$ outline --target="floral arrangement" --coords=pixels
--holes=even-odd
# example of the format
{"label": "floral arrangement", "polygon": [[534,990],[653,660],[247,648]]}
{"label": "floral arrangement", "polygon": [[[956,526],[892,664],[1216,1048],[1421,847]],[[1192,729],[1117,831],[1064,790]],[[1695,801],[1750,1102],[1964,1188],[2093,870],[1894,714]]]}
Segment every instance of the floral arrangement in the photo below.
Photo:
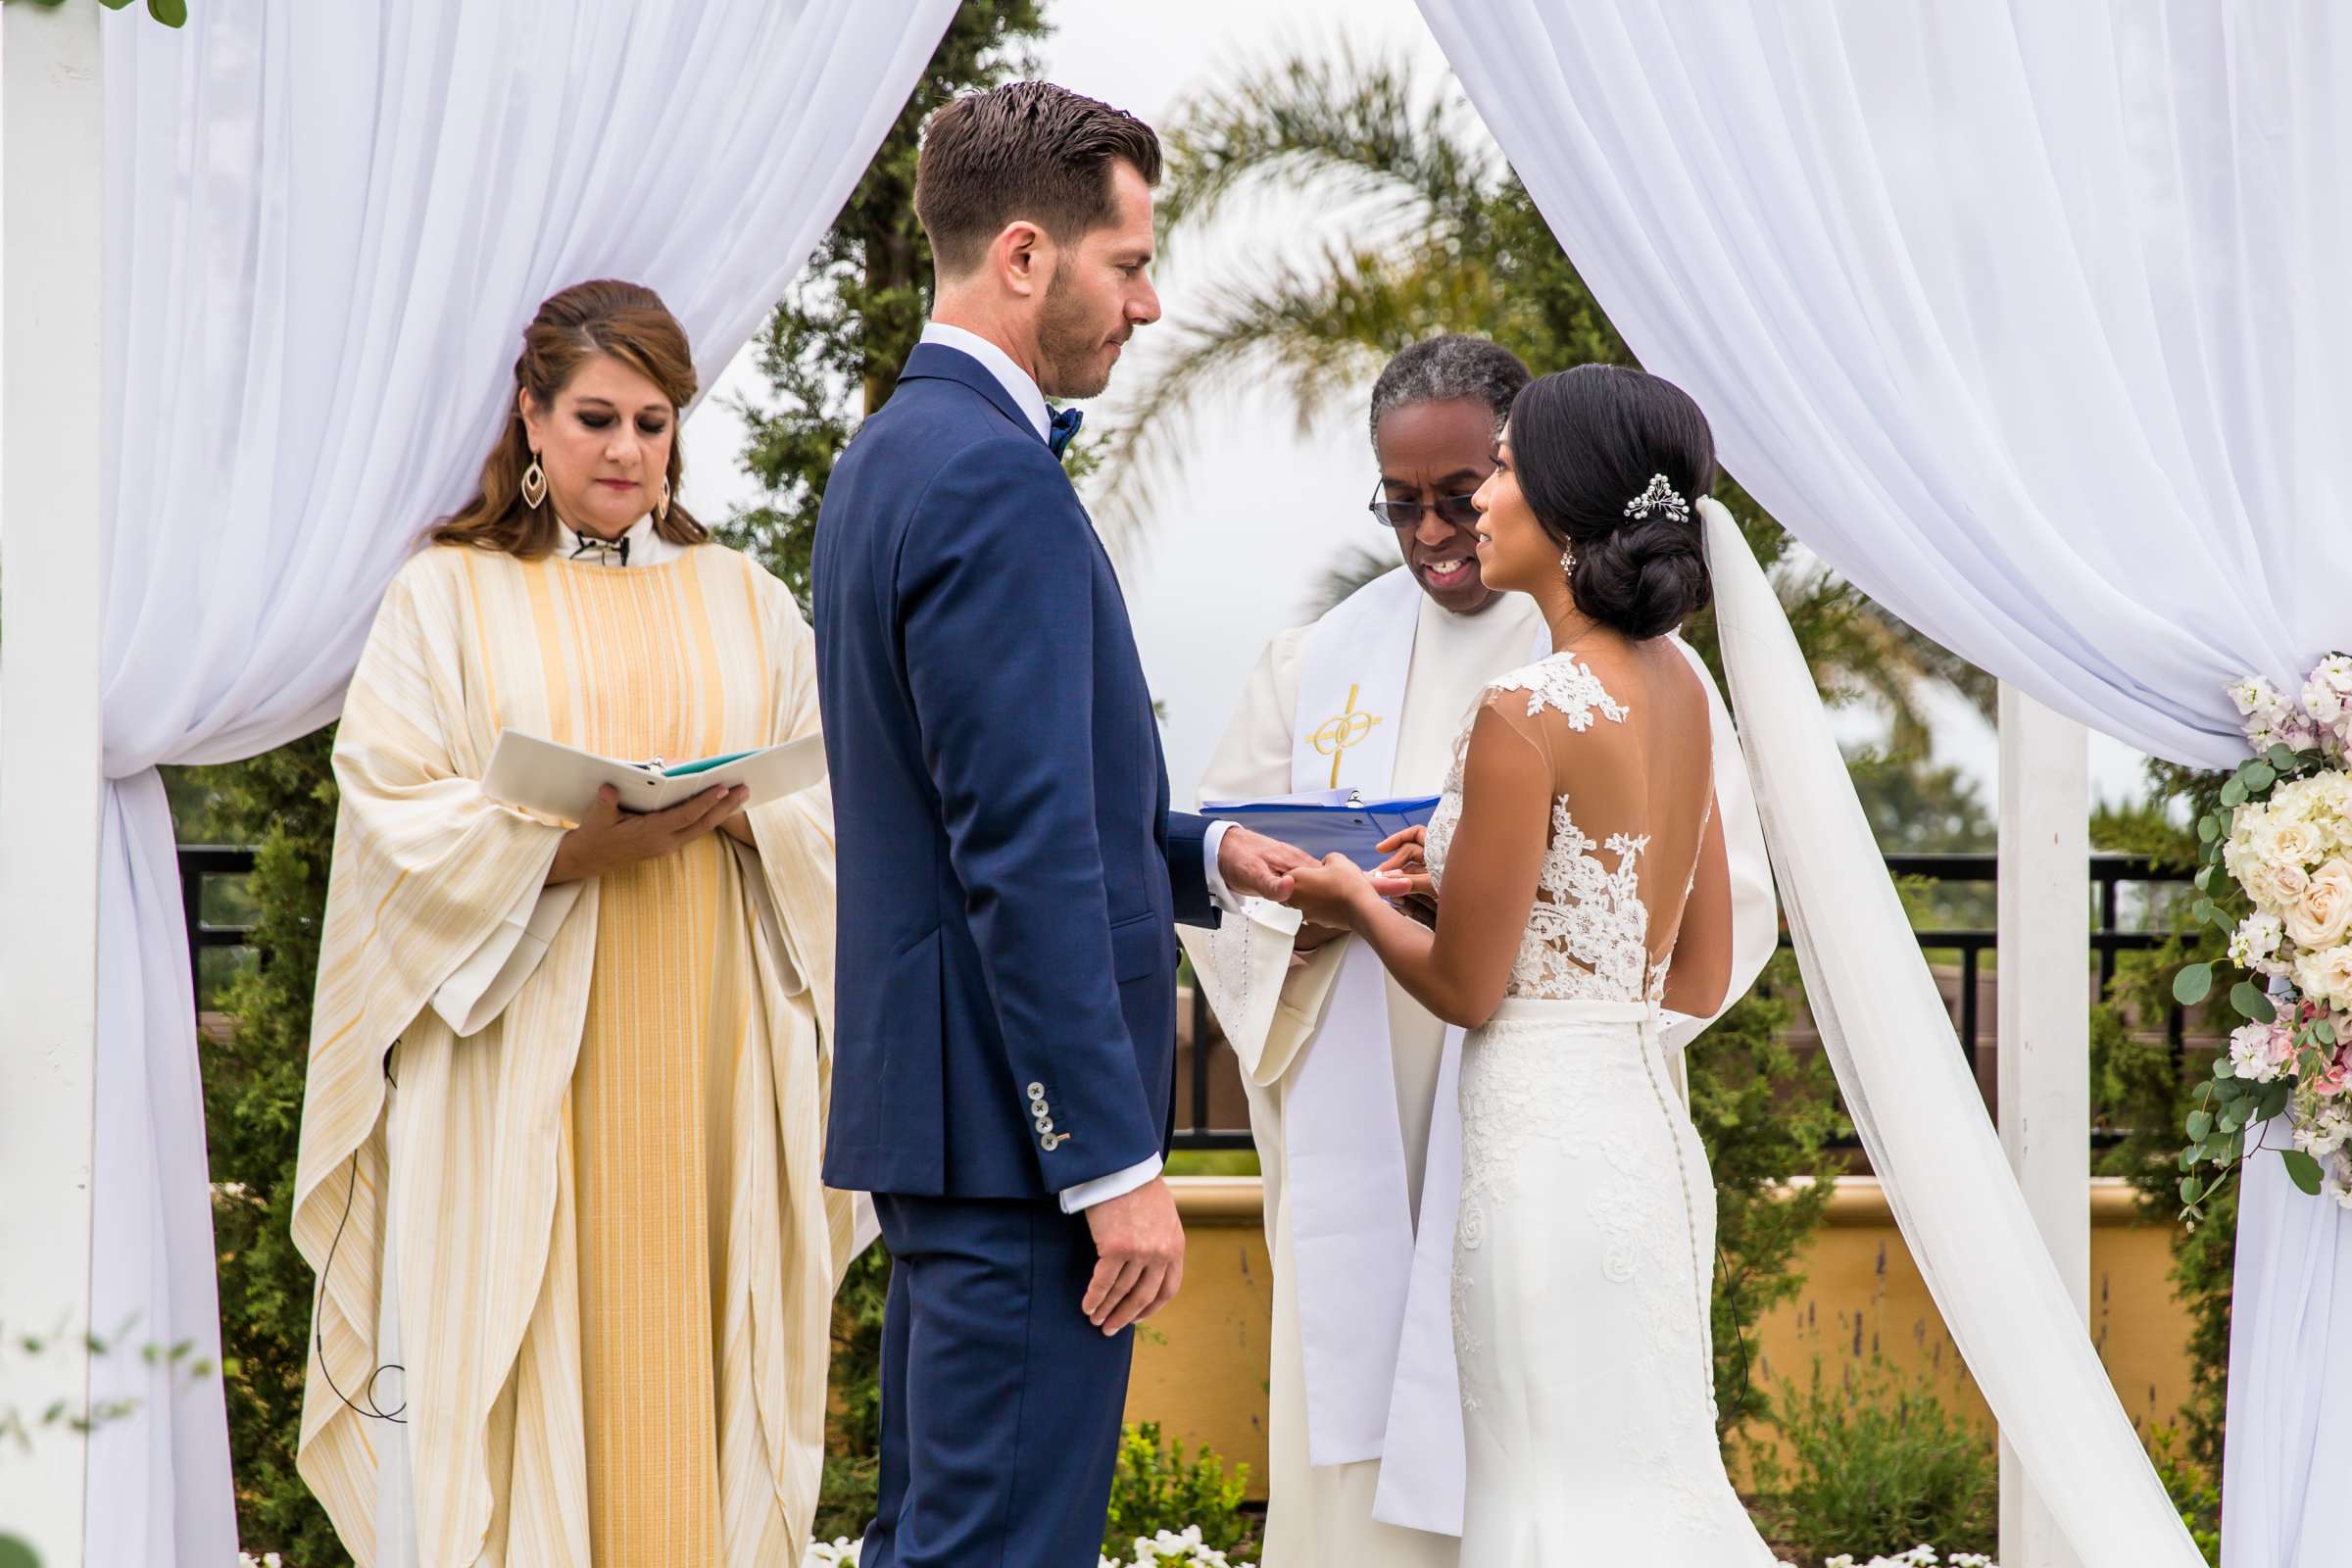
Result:
{"label": "floral arrangement", "polygon": [[[2219,809],[2200,818],[2197,917],[2230,933],[2228,964],[2242,972],[2227,995],[2241,1022],[2194,1098],[2180,1158],[2182,1214],[2191,1221],[2246,1157],[2249,1133],[2284,1117],[2285,1144],[2257,1137],[2254,1150],[2276,1148],[2298,1188],[2352,1203],[2352,656],[2334,653],[2316,666],[2297,700],[2256,676],[2230,688],[2255,755],[2222,786]],[[2204,1002],[2217,986],[2215,963],[2183,966],[2173,990],[2183,1005]]]}
{"label": "floral arrangement", "polygon": [[1841,1554],[1827,1558],[1823,1568],[1999,1568],[1991,1556],[1966,1552],[1956,1553],[1947,1558],[1941,1557],[1930,1546],[1921,1544],[1892,1557],[1875,1556],[1865,1564],[1850,1555]]}
{"label": "floral arrangement", "polygon": [[[1229,1559],[1226,1553],[1205,1545],[1199,1526],[1192,1526],[1180,1533],[1163,1530],[1151,1539],[1136,1538],[1131,1558],[1125,1563],[1107,1556],[1100,1558],[1100,1568],[1171,1568],[1171,1564],[1192,1568],[1254,1568],[1250,1563]],[[858,1560],[861,1543],[844,1538],[830,1544],[812,1543],[801,1568],[854,1568]]]}

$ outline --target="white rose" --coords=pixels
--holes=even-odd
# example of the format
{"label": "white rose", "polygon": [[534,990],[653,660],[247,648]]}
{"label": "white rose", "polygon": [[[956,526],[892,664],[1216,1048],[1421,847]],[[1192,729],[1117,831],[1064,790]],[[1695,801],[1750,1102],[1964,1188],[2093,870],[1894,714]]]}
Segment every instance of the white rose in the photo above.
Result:
{"label": "white rose", "polygon": [[2309,887],[2310,876],[2299,864],[2262,861],[2249,865],[2239,880],[2256,904],[2271,912],[2282,914],[2296,907]]}
{"label": "white rose", "polygon": [[2340,858],[2329,860],[2309,877],[2308,884],[2295,902],[2282,906],[2284,930],[2300,949],[2313,950],[2331,948],[2352,928],[2352,865]]}
{"label": "white rose", "polygon": [[2293,982],[2299,991],[2339,1010],[2352,1008],[2352,946],[2338,946],[2299,956],[2293,966]]}
{"label": "white rose", "polygon": [[2269,825],[2265,858],[2278,862],[2291,862],[2306,866],[2319,862],[2327,854],[2328,844],[2319,824],[2309,819],[2274,821]]}

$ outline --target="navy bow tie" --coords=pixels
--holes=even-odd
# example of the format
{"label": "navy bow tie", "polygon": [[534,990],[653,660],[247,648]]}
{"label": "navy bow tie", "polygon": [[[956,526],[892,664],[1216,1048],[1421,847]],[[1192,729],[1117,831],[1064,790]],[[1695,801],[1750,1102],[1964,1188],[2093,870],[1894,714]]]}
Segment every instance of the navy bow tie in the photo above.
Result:
{"label": "navy bow tie", "polygon": [[1082,423],[1083,412],[1075,407],[1053,412],[1047,439],[1051,450],[1058,460]]}

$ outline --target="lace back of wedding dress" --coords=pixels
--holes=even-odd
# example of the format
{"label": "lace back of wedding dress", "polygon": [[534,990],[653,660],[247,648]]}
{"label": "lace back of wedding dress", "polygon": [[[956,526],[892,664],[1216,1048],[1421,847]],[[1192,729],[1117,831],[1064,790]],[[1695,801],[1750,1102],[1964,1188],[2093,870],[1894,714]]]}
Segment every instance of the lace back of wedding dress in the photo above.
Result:
{"label": "lace back of wedding dress", "polygon": [[[1680,656],[1661,644],[1635,651],[1634,682],[1647,691],[1686,692],[1687,701],[1620,702],[1587,662],[1559,654],[1490,683],[1459,736],[1444,798],[1428,828],[1427,860],[1442,889],[1476,755],[1487,748],[1522,745],[1541,758],[1550,797],[1548,830],[1533,902],[1505,993],[1519,999],[1659,1003],[1666,989],[1675,939],[1694,874],[1711,806],[1710,724],[1704,695]],[[1481,802],[1481,809],[1508,808],[1509,802]]]}

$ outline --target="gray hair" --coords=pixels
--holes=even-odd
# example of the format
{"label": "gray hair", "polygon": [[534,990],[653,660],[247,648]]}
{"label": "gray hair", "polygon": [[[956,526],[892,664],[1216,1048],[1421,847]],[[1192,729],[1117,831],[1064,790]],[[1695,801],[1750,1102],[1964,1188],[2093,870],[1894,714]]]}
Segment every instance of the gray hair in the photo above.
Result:
{"label": "gray hair", "polygon": [[1464,334],[1444,334],[1407,346],[1390,361],[1376,380],[1371,396],[1369,429],[1376,448],[1381,419],[1398,408],[1427,403],[1469,401],[1483,404],[1493,411],[1496,433],[1500,434],[1515,396],[1531,380],[1531,372],[1516,355],[1492,340]]}

